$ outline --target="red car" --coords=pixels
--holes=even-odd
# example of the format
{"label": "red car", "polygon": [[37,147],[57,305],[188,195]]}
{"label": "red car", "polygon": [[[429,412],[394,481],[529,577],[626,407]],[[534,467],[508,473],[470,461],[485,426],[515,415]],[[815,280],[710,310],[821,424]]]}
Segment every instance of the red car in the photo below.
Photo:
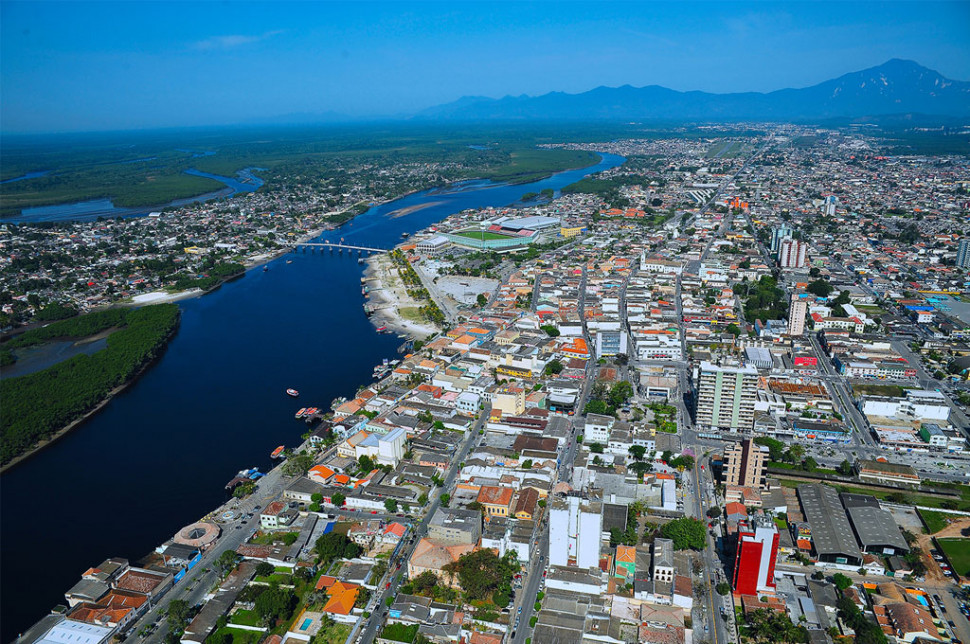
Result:
{"label": "red car", "polygon": [[391,582],[387,582],[385,588],[385,589],[389,589],[391,586]]}
{"label": "red car", "polygon": [[377,510],[373,510],[372,509],[371,514],[378,514],[378,511]]}

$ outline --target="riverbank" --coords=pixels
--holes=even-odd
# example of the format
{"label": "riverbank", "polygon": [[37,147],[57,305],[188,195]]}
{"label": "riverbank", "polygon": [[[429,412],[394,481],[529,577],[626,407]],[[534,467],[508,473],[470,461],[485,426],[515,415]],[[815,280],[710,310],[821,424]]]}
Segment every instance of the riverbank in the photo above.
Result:
{"label": "riverbank", "polygon": [[373,313],[370,320],[377,326],[386,326],[389,330],[418,339],[423,339],[440,331],[436,326],[424,320],[419,310],[424,303],[409,296],[403,282],[397,274],[395,266],[386,254],[379,254],[368,259],[364,277],[369,290],[370,301],[369,305]]}
{"label": "riverbank", "polygon": [[[91,408],[56,431],[32,444],[30,448],[20,453],[0,466],[0,475],[51,445],[77,427],[95,415],[119,394],[136,382],[160,359],[169,343],[178,331],[180,324],[180,315],[176,315],[174,324],[168,332],[156,342],[151,349],[152,357],[142,365],[128,378],[122,383],[107,392],[102,399]],[[91,340],[119,331],[113,328],[97,333]],[[27,375],[22,378],[31,377]],[[10,404],[9,398],[7,404]]]}

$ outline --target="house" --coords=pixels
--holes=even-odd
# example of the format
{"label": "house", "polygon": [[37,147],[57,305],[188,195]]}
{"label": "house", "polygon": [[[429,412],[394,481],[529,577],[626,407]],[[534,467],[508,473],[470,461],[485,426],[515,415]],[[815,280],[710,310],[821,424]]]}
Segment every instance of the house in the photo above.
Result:
{"label": "house", "polygon": [[274,501],[265,507],[261,513],[260,518],[260,523],[262,528],[268,530],[275,529],[287,526],[293,523],[298,514],[295,510],[289,508],[285,502],[281,501]]}
{"label": "house", "polygon": [[518,519],[533,520],[537,509],[540,496],[538,491],[531,487],[522,489],[517,496],[514,508],[514,516]]}
{"label": "house", "polygon": [[[348,621],[347,619],[339,619],[349,617],[355,606],[360,590],[360,586],[342,581],[330,576],[323,575],[317,580],[316,591],[324,590],[329,598],[321,611],[340,621]],[[357,621],[355,617],[349,621]]]}
{"label": "house", "polygon": [[476,550],[477,546],[471,544],[439,545],[426,538],[420,540],[416,545],[413,553],[407,564],[409,578],[413,579],[425,572],[429,571],[438,576],[440,583],[454,587],[458,582],[442,572],[446,565],[457,561],[462,555]]}
{"label": "house", "polygon": [[490,516],[509,516],[511,506],[514,492],[512,488],[496,486],[490,486],[486,485],[481,487],[478,495],[477,500],[482,506],[486,514]]}

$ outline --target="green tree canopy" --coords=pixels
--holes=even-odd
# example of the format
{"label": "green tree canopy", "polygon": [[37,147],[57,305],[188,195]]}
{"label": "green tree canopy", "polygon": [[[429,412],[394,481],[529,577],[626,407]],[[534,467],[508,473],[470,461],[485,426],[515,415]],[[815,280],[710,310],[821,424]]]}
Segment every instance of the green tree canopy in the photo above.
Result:
{"label": "green tree canopy", "polygon": [[686,549],[701,550],[706,546],[706,527],[701,521],[688,517],[684,517],[667,522],[660,528],[661,536],[672,540],[677,551]]}

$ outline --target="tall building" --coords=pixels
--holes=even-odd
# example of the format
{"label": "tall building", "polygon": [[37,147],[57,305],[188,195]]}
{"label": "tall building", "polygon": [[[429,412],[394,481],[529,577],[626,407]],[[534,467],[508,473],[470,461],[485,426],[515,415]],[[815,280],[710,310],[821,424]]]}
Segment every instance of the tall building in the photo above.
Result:
{"label": "tall building", "polygon": [[970,238],[964,238],[959,241],[957,257],[956,262],[956,266],[963,268],[970,268]]}
{"label": "tall building", "polygon": [[805,327],[805,321],[808,309],[808,304],[803,300],[793,298],[790,304],[788,318],[788,335],[803,335]]}
{"label": "tall building", "polygon": [[799,240],[791,238],[786,238],[781,240],[778,252],[778,258],[779,266],[783,268],[801,268],[805,266],[807,244]]}
{"label": "tall building", "polygon": [[782,239],[783,239],[793,236],[793,229],[783,222],[779,227],[773,229],[772,233],[770,249],[772,253],[776,253],[780,247]]}
{"label": "tall building", "polygon": [[600,502],[581,499],[577,497],[565,497],[553,501],[550,508],[549,519],[549,548],[550,564],[558,566],[574,565],[581,568],[595,567],[599,565],[599,557],[602,534],[602,506]]}
{"label": "tall building", "polygon": [[838,200],[834,195],[830,195],[825,197],[824,204],[824,214],[830,217],[835,215],[836,211],[836,207]]}
{"label": "tall building", "polygon": [[697,400],[696,423],[702,427],[716,431],[721,430],[734,432],[752,429],[758,381],[758,370],[752,366],[738,367],[720,367],[704,360],[700,367]]}
{"label": "tall building", "polygon": [[766,463],[768,459],[768,448],[754,443],[750,438],[729,448],[725,451],[724,480],[726,485],[735,486],[750,487],[760,490],[766,486]]}
{"label": "tall building", "polygon": [[753,520],[751,528],[739,528],[735,561],[733,585],[736,594],[757,596],[760,593],[775,591],[774,571],[779,542],[779,533],[771,518],[764,516],[758,516]]}

